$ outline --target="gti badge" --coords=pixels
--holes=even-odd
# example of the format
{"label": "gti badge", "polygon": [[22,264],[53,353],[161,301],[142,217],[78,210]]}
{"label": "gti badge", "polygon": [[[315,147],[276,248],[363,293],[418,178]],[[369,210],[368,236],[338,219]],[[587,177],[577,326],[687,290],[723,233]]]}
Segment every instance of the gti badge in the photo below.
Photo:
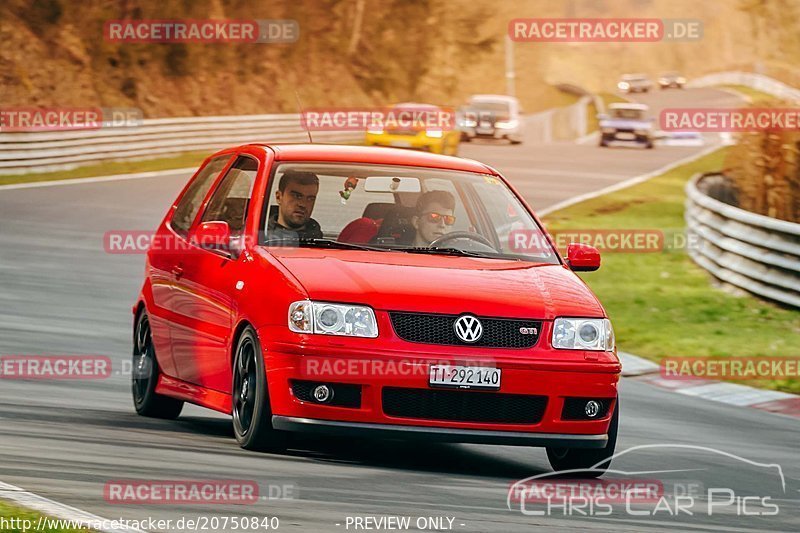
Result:
{"label": "gti badge", "polygon": [[538,331],[536,327],[520,327],[519,329],[519,333],[523,335],[535,335],[539,332]]}
{"label": "gti badge", "polygon": [[454,324],[454,329],[458,338],[464,342],[469,343],[477,342],[481,337],[483,333],[483,328],[481,323],[475,316],[469,315],[463,315],[456,320]]}

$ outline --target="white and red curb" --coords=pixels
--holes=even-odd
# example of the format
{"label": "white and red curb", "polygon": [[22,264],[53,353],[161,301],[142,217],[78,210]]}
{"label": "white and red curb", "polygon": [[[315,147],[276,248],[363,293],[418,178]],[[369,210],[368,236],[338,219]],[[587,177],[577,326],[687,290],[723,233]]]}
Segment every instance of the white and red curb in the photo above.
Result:
{"label": "white and red curb", "polygon": [[628,377],[638,376],[639,380],[677,393],[736,406],[757,409],[783,415],[800,418],[800,396],[778,391],[759,389],[744,385],[700,378],[690,379],[671,379],[661,376],[661,367],[656,363],[625,352],[618,352],[622,365],[622,375]]}

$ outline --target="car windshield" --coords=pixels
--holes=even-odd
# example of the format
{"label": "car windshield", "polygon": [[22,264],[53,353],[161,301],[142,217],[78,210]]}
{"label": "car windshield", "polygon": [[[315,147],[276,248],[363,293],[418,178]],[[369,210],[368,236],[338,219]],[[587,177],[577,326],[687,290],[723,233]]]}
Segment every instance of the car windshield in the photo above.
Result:
{"label": "car windshield", "polygon": [[558,264],[559,259],[538,224],[503,181],[493,175],[412,167],[340,163],[283,163],[276,168],[261,226],[262,244],[271,247],[316,247],[464,256]]}
{"label": "car windshield", "polygon": [[611,110],[611,115],[613,118],[626,119],[641,119],[644,117],[644,113],[641,109],[618,108]]}
{"label": "car windshield", "polygon": [[510,115],[510,108],[508,103],[502,102],[480,101],[472,101],[470,106],[476,110],[489,112],[497,114]]}

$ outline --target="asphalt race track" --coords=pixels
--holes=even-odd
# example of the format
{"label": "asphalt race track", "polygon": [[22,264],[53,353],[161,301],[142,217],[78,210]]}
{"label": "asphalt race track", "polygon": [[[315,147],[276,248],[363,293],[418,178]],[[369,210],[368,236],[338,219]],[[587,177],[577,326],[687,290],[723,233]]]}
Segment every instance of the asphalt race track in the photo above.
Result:
{"label": "asphalt race track", "polygon": [[[105,254],[102,235],[109,230],[153,230],[188,175],[178,174],[153,178],[0,191],[0,354],[108,355],[113,361],[115,375],[105,380],[47,382],[0,380],[0,480],[106,518],[173,518],[207,516],[278,516],[281,531],[348,531],[348,516],[409,516],[413,525],[419,517],[450,517],[453,531],[616,530],[664,529],[736,531],[800,531],[800,469],[797,419],[695,399],[626,378],[621,385],[621,428],[617,452],[643,445],[663,444],[672,446],[632,450],[612,463],[625,476],[660,480],[667,486],[693,487],[699,490],[693,514],[633,516],[621,505],[609,516],[588,517],[558,509],[545,516],[527,515],[505,502],[510,484],[522,478],[551,471],[543,449],[465,445],[421,445],[375,441],[295,439],[291,451],[282,455],[256,454],[239,449],[233,437],[229,418],[190,406],[176,423],[137,417],[131,402],[126,363],[130,360],[131,306],[142,281],[144,256]],[[462,145],[461,155],[485,161],[504,173],[537,209],[644,174],[708,148],[659,146],[652,150],[565,143],[547,145],[476,143]],[[284,498],[264,499],[253,505],[117,505],[104,502],[104,483],[122,479],[240,479],[257,481],[264,496],[282,494]],[[658,110],[664,106],[700,107],[732,105],[736,98],[725,92],[699,89],[657,92],[637,98]],[[767,496],[781,508],[776,516],[743,516],[755,510],[771,513],[771,508],[741,505],[747,495]],[[731,490],[731,505],[718,505],[709,517],[705,497],[714,486]]]}

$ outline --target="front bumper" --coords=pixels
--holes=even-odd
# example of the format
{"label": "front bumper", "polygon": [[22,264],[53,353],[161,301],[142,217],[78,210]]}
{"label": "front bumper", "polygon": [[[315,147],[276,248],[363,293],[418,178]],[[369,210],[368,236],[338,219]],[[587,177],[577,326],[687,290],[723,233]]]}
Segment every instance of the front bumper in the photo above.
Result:
{"label": "front bumper", "polygon": [[[602,138],[603,142],[611,143],[610,142],[631,144],[640,145],[647,145],[653,142],[652,137],[646,135],[634,134],[632,138],[624,138],[631,134],[627,132],[615,132],[613,133],[602,133]],[[621,134],[623,138],[619,138]]]}
{"label": "front bumper", "polygon": [[516,139],[522,137],[519,128],[497,128],[492,126],[483,128],[477,127],[462,127],[461,129],[462,137],[466,139],[502,139],[511,138]]}
{"label": "front bumper", "polygon": [[344,422],[283,416],[272,416],[273,427],[278,430],[348,437],[365,437],[408,440],[422,440],[426,442],[448,442],[524,446],[580,448],[604,448],[607,444],[608,438],[607,434],[595,435],[579,435],[534,433],[514,431],[493,431],[380,424]]}
{"label": "front bumper", "polygon": [[[330,338],[311,345],[300,345],[281,342],[263,342],[271,409],[279,429],[342,434],[354,433],[399,438],[420,438],[461,442],[580,447],[603,446],[616,402],[620,365],[614,354],[584,356],[583,352],[568,355],[547,348],[518,351],[510,356],[487,357],[477,348],[442,347],[435,352],[427,352],[440,347],[408,343],[409,347],[401,352],[395,345],[377,347],[376,339],[346,340]],[[424,391],[439,390],[429,387],[429,369],[431,364],[495,366],[502,369],[500,390],[456,390],[474,402],[482,394],[520,395],[546,397],[539,421],[527,423],[432,418],[428,416],[390,416],[384,409],[384,388]],[[352,407],[328,405],[298,399],[292,389],[296,381],[357,385],[360,391],[360,402]],[[605,416],[591,420],[564,419],[566,398],[595,398],[607,400],[610,406]],[[268,331],[258,331],[261,339],[276,338]]]}

